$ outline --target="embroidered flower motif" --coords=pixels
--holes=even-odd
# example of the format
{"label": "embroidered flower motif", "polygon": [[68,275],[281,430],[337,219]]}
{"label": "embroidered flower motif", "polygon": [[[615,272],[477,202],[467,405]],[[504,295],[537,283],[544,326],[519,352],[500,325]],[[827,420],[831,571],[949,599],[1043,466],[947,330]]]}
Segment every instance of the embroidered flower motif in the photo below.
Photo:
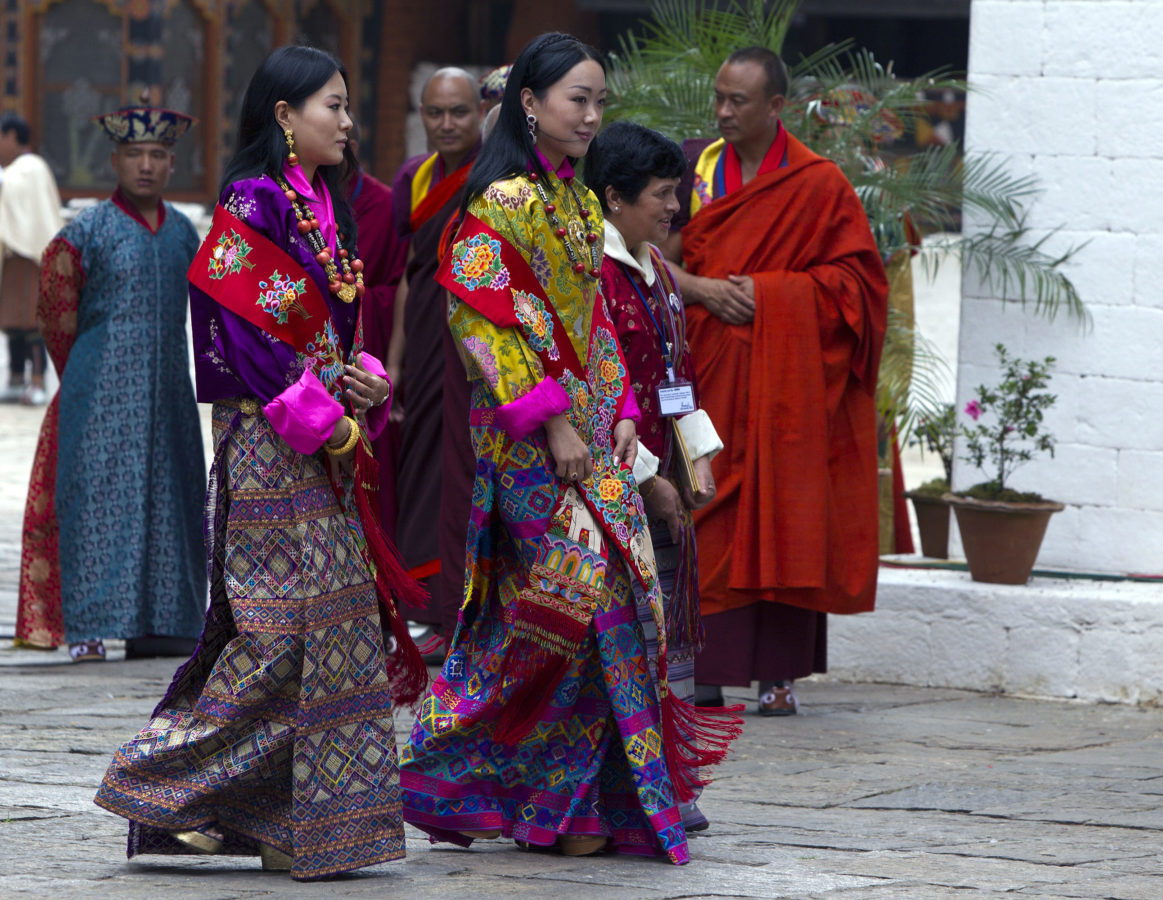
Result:
{"label": "embroidered flower motif", "polygon": [[616,479],[607,477],[601,480],[599,484],[599,493],[603,500],[609,502],[617,500],[621,498],[623,490],[622,483]]}
{"label": "embroidered flower motif", "polygon": [[341,379],[343,372],[343,362],[340,350],[340,342],[332,320],[328,318],[325,322],[322,331],[316,333],[314,340],[308,343],[304,353],[308,363],[324,387],[338,401],[342,402],[344,388]]}
{"label": "embroidered flower motif", "polygon": [[535,350],[545,352],[550,360],[557,361],[560,357],[560,353],[553,338],[553,322],[541,298],[534,294],[513,290],[514,307],[515,315],[523,327],[526,339]]}
{"label": "embroidered flower motif", "polygon": [[693,180],[693,188],[699,199],[701,205],[708,205],[713,199],[713,193],[710,184],[703,177],[696,173]]}
{"label": "embroidered flower motif", "polygon": [[600,361],[599,370],[602,380],[607,383],[613,382],[617,379],[619,372],[619,367],[613,360],[605,359]]}
{"label": "embroidered flower motif", "polygon": [[544,248],[540,246],[535,246],[530,255],[530,266],[541,284],[546,285],[551,281],[552,273],[549,258]]}
{"label": "embroidered flower motif", "polygon": [[223,205],[223,207],[237,218],[247,220],[254,212],[257,205],[254,199],[235,192],[234,191]]}
{"label": "embroidered flower motif", "polygon": [[462,339],[463,345],[476,363],[485,379],[486,383],[492,387],[499,383],[499,376],[494,355],[490,349],[487,341],[477,336],[469,335]]}
{"label": "embroidered flower motif", "polygon": [[296,312],[305,319],[309,318],[308,312],[300,301],[300,297],[306,290],[305,278],[295,281],[289,276],[283,276],[277,270],[266,279],[259,281],[260,295],[256,303],[266,312],[275,317],[280,324],[285,324],[291,311]]}
{"label": "embroidered flower motif", "polygon": [[248,269],[252,269],[255,264],[246,258],[253,248],[234,230],[230,228],[229,235],[224,231],[219,237],[216,245],[212,251],[208,267],[208,274],[211,279],[219,280],[230,274],[239,273],[244,265]]}
{"label": "embroidered flower motif", "polygon": [[502,288],[508,285],[510,280],[509,272],[503,265],[500,258],[501,248],[500,242],[491,238],[486,234],[481,233],[472,236],[465,240],[454,245],[452,268],[455,281],[466,286],[470,290],[493,287]]}

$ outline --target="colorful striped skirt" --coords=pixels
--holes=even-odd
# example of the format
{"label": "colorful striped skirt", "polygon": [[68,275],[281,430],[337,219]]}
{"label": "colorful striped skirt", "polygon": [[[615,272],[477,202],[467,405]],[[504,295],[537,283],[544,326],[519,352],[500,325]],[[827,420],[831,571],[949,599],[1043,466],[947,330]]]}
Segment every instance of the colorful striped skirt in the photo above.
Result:
{"label": "colorful striped skirt", "polygon": [[612,557],[593,623],[537,725],[515,745],[498,744],[492,737],[503,703],[497,681],[511,625],[512,608],[494,592],[487,609],[463,611],[454,646],[420,711],[408,745],[401,751],[402,785],[406,820],[435,839],[469,845],[460,832],[498,829],[506,836],[536,845],[551,846],[559,835],[606,835],[613,851],[646,855],[663,854],[679,865],[689,860],[685,834],[663,757],[659,710],[626,563]]}

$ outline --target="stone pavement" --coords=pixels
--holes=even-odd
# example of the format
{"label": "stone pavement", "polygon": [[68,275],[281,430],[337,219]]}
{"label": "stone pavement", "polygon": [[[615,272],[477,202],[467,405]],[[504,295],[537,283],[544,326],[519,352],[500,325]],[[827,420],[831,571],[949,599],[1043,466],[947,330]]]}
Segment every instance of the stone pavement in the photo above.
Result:
{"label": "stone pavement", "polygon": [[[260,872],[257,860],[143,857],[126,862],[123,823],[91,804],[92,796],[115,747],[142,727],[169,680],[175,659],[69,665],[63,655],[16,650],[0,639],[0,892],[1,896],[130,898],[383,897],[678,898],[909,898],[995,897],[1154,900],[1163,897],[1163,709],[1024,700],[963,691],[812,680],[800,684],[801,714],[784,720],[746,716],[744,735],[700,803],[713,827],[691,839],[692,863],[679,869],[657,860],[610,856],[582,859],[519,852],[510,841],[482,842],[467,850],[431,844],[409,829],[409,858],[322,884],[294,884],[284,875]],[[0,406],[0,636],[11,636],[23,495],[41,412]],[[411,719],[401,714],[397,724],[403,741]],[[754,694],[739,690],[727,698],[750,701]]]}

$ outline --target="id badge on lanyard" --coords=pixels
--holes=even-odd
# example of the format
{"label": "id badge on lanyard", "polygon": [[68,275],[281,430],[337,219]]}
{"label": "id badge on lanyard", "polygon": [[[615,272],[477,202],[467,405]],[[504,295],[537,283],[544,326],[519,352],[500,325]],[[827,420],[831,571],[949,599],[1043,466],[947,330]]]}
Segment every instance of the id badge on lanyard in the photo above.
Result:
{"label": "id badge on lanyard", "polygon": [[[641,299],[644,308],[654,325],[659,338],[660,346],[667,374],[667,382],[657,387],[658,411],[661,417],[673,417],[689,414],[696,410],[694,391],[693,385],[689,382],[675,379],[674,345],[660,321],[656,319],[647,300],[627,267],[623,263],[623,268],[629,281]],[[679,305],[678,298],[673,293],[664,300],[659,297],[659,304],[662,308],[667,319],[671,324],[671,336],[677,332],[673,322],[673,309]]]}
{"label": "id badge on lanyard", "polygon": [[[668,383],[659,385],[657,389],[658,403],[658,409],[661,416],[670,417],[689,414],[696,410],[693,385],[689,382],[672,380]],[[670,376],[673,380],[673,369]]]}

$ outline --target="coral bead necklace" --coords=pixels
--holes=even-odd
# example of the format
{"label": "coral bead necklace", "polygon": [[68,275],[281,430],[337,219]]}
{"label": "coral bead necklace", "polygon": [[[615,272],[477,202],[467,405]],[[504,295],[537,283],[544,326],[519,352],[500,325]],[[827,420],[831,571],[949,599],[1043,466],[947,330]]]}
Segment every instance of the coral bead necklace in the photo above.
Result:
{"label": "coral bead necklace", "polygon": [[318,263],[324,267],[327,277],[329,291],[345,303],[351,303],[366,292],[363,276],[364,262],[357,258],[351,258],[349,253],[342,245],[344,240],[340,234],[337,239],[338,267],[334,260],[323,236],[318,222],[308,206],[288,184],[284,179],[278,178],[277,182],[291,204],[295,214],[299,234],[305,237]]}
{"label": "coral bead necklace", "polygon": [[[528,176],[538,194],[554,232],[562,240],[574,271],[579,274],[586,272],[585,263],[581,261],[572,244],[569,230],[562,225],[557,215],[557,208],[548,195],[535,172],[530,172]],[[586,230],[585,240],[589,250],[591,266],[587,273],[592,279],[600,278],[600,250],[597,245],[598,236],[593,230]],[[583,204],[573,184],[573,179],[568,177],[561,179],[572,197],[584,229],[591,213]]]}

